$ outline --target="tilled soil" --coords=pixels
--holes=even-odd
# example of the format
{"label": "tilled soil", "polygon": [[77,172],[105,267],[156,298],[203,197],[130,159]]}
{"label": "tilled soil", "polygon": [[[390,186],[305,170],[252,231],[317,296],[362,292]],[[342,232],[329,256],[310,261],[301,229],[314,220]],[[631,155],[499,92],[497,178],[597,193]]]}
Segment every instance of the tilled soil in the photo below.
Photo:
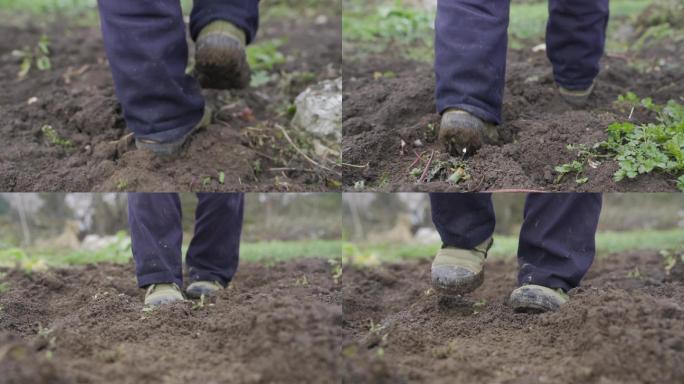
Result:
{"label": "tilled soil", "polygon": [[59,269],[28,275],[19,271],[9,271],[3,281],[9,285],[9,291],[0,295],[0,383],[304,383],[332,383],[340,377],[339,354],[342,316],[339,283],[334,282],[327,260],[304,259],[267,266],[243,262],[230,289],[223,291],[212,305],[189,302],[176,304],[145,312],[142,303],[144,292],[136,288],[133,265],[99,264],[76,268]]}
{"label": "tilled soil", "polygon": [[657,252],[636,252],[609,256],[599,260],[593,265],[581,287],[571,292],[571,301],[557,313],[535,314],[514,313],[506,303],[507,297],[516,286],[516,263],[512,260],[489,260],[484,285],[460,301],[439,299],[429,286],[429,260],[388,265],[378,268],[361,270],[352,268],[345,270],[343,291],[344,339],[342,350],[345,360],[344,382],[411,383],[684,383],[684,281],[680,265],[667,276]]}
{"label": "tilled soil", "polygon": [[[80,27],[77,20],[61,20],[46,26],[39,22],[13,22],[11,14],[2,16],[8,21],[0,26],[0,93],[0,188],[4,191],[251,191],[324,191],[339,187],[339,176],[312,166],[286,140],[277,126],[288,126],[287,108],[301,91],[320,80],[339,78],[341,58],[340,44],[341,30],[340,10],[335,0],[319,2],[316,11],[298,18],[283,18],[262,23],[258,40],[283,39],[284,43],[279,50],[292,59],[275,67],[273,73],[283,73],[280,79],[261,87],[231,92],[204,91],[208,102],[218,112],[210,126],[197,133],[178,155],[168,159],[157,158],[151,152],[136,150],[128,133],[115,95],[99,29],[95,27]],[[35,46],[43,33],[50,38],[52,70],[46,71],[32,70],[26,79],[18,81],[19,60],[11,55],[12,50]],[[71,141],[71,147],[50,144],[40,129],[49,124],[60,138]],[[296,142],[300,134],[290,131]]]}
{"label": "tilled soil", "polygon": [[[676,177],[663,174],[641,176],[634,180],[615,182],[612,177],[618,166],[614,161],[606,161],[596,168],[587,167],[588,183],[578,185],[571,174],[558,182],[554,167],[574,160],[577,153],[566,149],[567,144],[585,144],[589,146],[606,138],[605,129],[611,122],[628,120],[629,111],[621,110],[614,105],[618,95],[631,91],[642,97],[651,96],[656,102],[663,103],[670,99],[678,100],[684,92],[684,70],[679,63],[684,52],[684,43],[677,47],[665,42],[659,49],[654,48],[629,56],[604,58],[594,94],[586,108],[574,109],[563,101],[556,91],[549,63],[544,52],[534,52],[530,49],[509,51],[501,133],[508,143],[501,146],[490,145],[484,147],[472,157],[463,159],[470,179],[453,185],[445,181],[417,182],[418,177],[410,175],[410,167],[416,158],[414,150],[418,153],[425,151],[424,160],[432,150],[438,151],[434,161],[450,159],[437,139],[440,119],[435,110],[433,69],[431,65],[389,56],[382,60],[372,58],[364,62],[345,62],[343,126],[343,156],[346,163],[354,165],[345,168],[343,183],[346,189],[358,189],[360,185],[372,190],[411,191],[479,191],[509,189],[560,191],[676,191]],[[644,65],[656,57],[668,58],[674,65],[640,73],[631,63],[638,59]],[[653,121],[653,116],[635,114],[634,121]],[[407,144],[402,155],[401,140]],[[413,146],[418,138],[422,146]],[[378,76],[391,72],[394,76]]]}

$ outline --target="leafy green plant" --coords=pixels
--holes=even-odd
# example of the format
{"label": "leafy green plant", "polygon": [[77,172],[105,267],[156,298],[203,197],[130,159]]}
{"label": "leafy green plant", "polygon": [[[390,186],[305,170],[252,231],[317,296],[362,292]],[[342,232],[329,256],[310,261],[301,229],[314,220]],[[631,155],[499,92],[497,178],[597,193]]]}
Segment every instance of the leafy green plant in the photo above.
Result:
{"label": "leafy green plant", "polygon": [[295,280],[295,286],[302,287],[308,287],[310,284],[306,275],[302,275],[302,276],[296,279]]}
{"label": "leafy green plant", "polygon": [[18,76],[19,79],[24,79],[28,74],[34,65],[39,71],[46,71],[51,69],[51,62],[49,57],[50,53],[49,44],[49,40],[46,35],[42,35],[37,44],[33,47],[26,47],[21,50],[14,50],[12,53],[13,56],[21,60],[20,69]]}
{"label": "leafy green plant", "polygon": [[45,125],[40,129],[49,144],[58,146],[62,147],[66,149],[70,148],[72,146],[72,142],[59,136],[55,129],[50,125]]}
{"label": "leafy green plant", "polygon": [[251,86],[256,88],[267,84],[277,79],[277,74],[271,74],[275,66],[285,63],[287,58],[283,53],[279,51],[280,47],[287,41],[283,39],[273,39],[253,45],[248,49],[247,54],[248,61],[253,73],[252,75]]}
{"label": "leafy green plant", "polygon": [[684,191],[684,105],[672,100],[663,105],[655,104],[651,98],[639,99],[633,92],[618,98],[618,103],[631,107],[630,116],[636,108],[643,108],[655,114],[656,118],[656,123],[637,124],[629,121],[625,122],[616,122],[608,126],[607,130],[608,138],[604,141],[597,143],[592,148],[568,146],[571,151],[579,149],[576,161],[558,166],[554,169],[559,173],[558,182],[566,174],[575,172],[577,175],[576,182],[581,183],[588,181],[583,175],[585,164],[589,163],[595,167],[604,159],[614,159],[618,164],[618,169],[614,174],[614,180],[618,182],[624,179],[634,179],[640,175],[655,172],[663,172],[677,177],[677,186]]}
{"label": "leafy green plant", "polygon": [[338,284],[341,278],[343,273],[342,262],[340,259],[329,259],[328,262],[331,267],[331,275],[335,284]]}
{"label": "leafy green plant", "polygon": [[664,250],[659,253],[663,259],[664,269],[669,276],[671,270],[679,263],[684,264],[684,251],[679,252],[672,250]]}

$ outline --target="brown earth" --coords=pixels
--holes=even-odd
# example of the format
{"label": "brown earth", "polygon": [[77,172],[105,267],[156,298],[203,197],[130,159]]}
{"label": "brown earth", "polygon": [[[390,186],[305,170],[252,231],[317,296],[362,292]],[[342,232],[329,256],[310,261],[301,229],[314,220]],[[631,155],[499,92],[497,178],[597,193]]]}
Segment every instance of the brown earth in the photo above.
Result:
{"label": "brown earth", "polygon": [[659,253],[646,251],[614,255],[598,260],[592,267],[581,287],[571,291],[569,303],[556,313],[538,314],[514,313],[505,301],[515,285],[516,266],[513,260],[489,260],[484,285],[459,302],[441,300],[429,288],[429,261],[408,262],[363,270],[350,268],[345,270],[343,291],[344,339],[342,352],[345,358],[344,382],[403,383],[623,383],[684,383],[684,280],[673,271],[666,277]]}
{"label": "brown earth", "polygon": [[19,271],[9,271],[3,280],[10,289],[0,297],[0,383],[239,383],[332,383],[340,376],[339,355],[342,315],[339,283],[334,283],[327,260],[303,259],[267,266],[251,263],[242,263],[230,288],[219,295],[213,305],[206,304],[201,308],[191,302],[176,304],[150,311],[143,311],[143,291],[136,288],[133,265],[102,264],[53,270],[29,275]]}
{"label": "brown earth", "polygon": [[[340,77],[340,56],[341,22],[335,0],[325,0],[315,9],[307,2],[296,2],[309,10],[302,15],[265,21],[259,32],[258,41],[279,38],[287,39],[280,50],[292,59],[275,67],[273,73],[281,73],[279,79],[259,88],[230,92],[205,91],[209,104],[220,110],[211,125],[193,137],[180,154],[169,159],[156,158],[151,152],[135,150],[130,138],[122,140],[128,133],[116,98],[98,27],[81,27],[76,20],[68,19],[46,24],[35,20],[24,22],[5,14],[0,29],[0,85],[0,190],[7,191],[245,191],[324,191],[339,187],[339,176],[312,166],[290,146],[276,125],[288,127],[289,117],[285,111],[301,91],[320,80]],[[11,55],[12,50],[35,46],[43,32],[50,37],[52,70],[43,72],[33,69],[25,80],[18,81],[19,61]],[[59,136],[72,142],[72,148],[50,145],[40,129],[50,124]],[[309,142],[302,132],[288,131],[301,148]],[[225,176],[224,184],[218,183],[221,171]],[[37,102],[29,105],[28,100],[37,97]],[[267,12],[268,3],[261,8]]]}
{"label": "brown earth", "polygon": [[[574,160],[576,153],[566,149],[567,144],[585,144],[590,146],[606,137],[605,129],[612,122],[627,119],[630,113],[615,106],[618,95],[631,91],[642,97],[650,96],[659,103],[672,99],[678,100],[684,93],[684,68],[680,65],[684,52],[684,44],[665,42],[659,45],[651,45],[639,52],[604,58],[596,89],[588,108],[572,109],[556,93],[550,65],[544,52],[534,52],[530,49],[509,51],[506,86],[504,94],[502,136],[510,143],[500,146],[485,146],[472,157],[464,160],[469,180],[452,185],[443,179],[419,184],[416,177],[409,175],[410,166],[417,157],[412,151],[425,152],[424,162],[433,149],[437,152],[434,160],[449,161],[443,147],[436,138],[439,127],[439,117],[435,112],[433,69],[430,64],[405,60],[395,55],[379,59],[371,58],[363,62],[344,62],[343,158],[350,166],[345,167],[343,182],[345,189],[351,190],[362,181],[366,189],[398,191],[479,191],[509,189],[560,191],[676,191],[676,177],[663,174],[645,175],[633,180],[615,182],[612,177],[617,168],[616,161],[605,161],[596,168],[587,167],[588,183],[578,185],[571,174],[559,182],[554,167]],[[637,113],[633,119],[640,121],[653,121],[653,116]],[[407,144],[402,156],[400,147],[403,139]],[[414,148],[415,139],[421,139],[422,146]],[[376,74],[388,72],[395,76],[383,77]],[[637,70],[638,65],[651,70]]]}

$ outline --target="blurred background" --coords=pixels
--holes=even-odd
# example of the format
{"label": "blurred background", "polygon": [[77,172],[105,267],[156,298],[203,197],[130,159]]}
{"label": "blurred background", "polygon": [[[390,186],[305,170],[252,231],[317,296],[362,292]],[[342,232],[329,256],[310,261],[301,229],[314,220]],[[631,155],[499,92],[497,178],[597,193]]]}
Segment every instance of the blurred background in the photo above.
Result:
{"label": "blurred background", "polygon": [[[362,60],[377,53],[391,51],[394,56],[400,56],[414,60],[431,62],[433,57],[434,18],[437,0],[343,0],[343,49],[345,61]],[[674,45],[684,42],[684,0],[611,0],[606,50],[609,55],[630,56],[630,52],[637,52],[656,44]],[[544,43],[545,28],[548,17],[548,0],[511,0],[509,32],[509,48],[514,49],[530,49]],[[681,57],[678,63],[660,63],[659,66],[681,64]],[[670,59],[659,57],[661,61]]]}
{"label": "blurred background", "polygon": [[[0,193],[0,266],[17,263],[43,262],[48,265],[73,264],[101,261],[126,261],[131,257],[127,218],[127,194],[121,193]],[[245,217],[242,239],[242,258],[248,260],[276,260],[300,257],[339,257],[340,251],[341,227],[340,219],[341,205],[340,193],[300,194],[253,194],[246,194]],[[183,211],[184,243],[188,244],[192,236],[197,198],[194,194],[180,194]]]}
{"label": "blurred background", "polygon": [[[382,261],[416,257],[432,257],[442,243],[431,221],[430,204],[427,194],[411,193],[383,194],[379,193],[343,194],[343,236],[346,241],[344,248],[345,255],[362,264],[373,264]],[[662,250],[684,247],[684,193],[623,193],[604,194],[604,203],[599,225],[597,244],[599,256],[634,249],[649,249]],[[525,198],[524,194],[493,194],[497,220],[495,242],[491,255],[507,257],[515,256],[517,247],[517,236],[521,225]]]}

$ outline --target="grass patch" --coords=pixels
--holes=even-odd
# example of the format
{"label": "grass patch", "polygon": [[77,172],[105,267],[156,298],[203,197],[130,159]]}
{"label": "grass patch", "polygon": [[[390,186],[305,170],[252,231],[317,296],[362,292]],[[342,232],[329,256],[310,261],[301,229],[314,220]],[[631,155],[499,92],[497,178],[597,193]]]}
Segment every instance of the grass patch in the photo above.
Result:
{"label": "grass patch", "polygon": [[[388,0],[380,3],[357,0],[348,0],[343,2],[343,28],[344,44],[354,48],[344,50],[362,58],[366,53],[381,53],[391,47],[393,54],[398,54],[407,58],[425,61],[432,61],[435,13],[430,10],[421,9],[406,5],[400,0]],[[543,42],[548,18],[548,2],[537,2],[535,3],[512,3],[510,10],[509,31],[510,47],[518,49],[527,47],[531,41]],[[653,0],[615,0],[610,2],[610,18],[608,27],[607,50],[612,51],[626,51],[629,45],[624,36],[619,35],[621,25],[631,22]]]}
{"label": "grass patch", "polygon": [[[103,249],[94,251],[55,250],[10,248],[0,249],[0,267],[14,267],[18,265],[21,269],[28,271],[40,271],[50,267],[59,267],[71,265],[81,265],[100,262],[127,263],[132,257],[130,247],[130,239],[124,235],[120,235],[119,241]],[[241,244],[241,261],[270,263],[308,257],[317,257],[331,259],[339,258],[341,254],[341,241],[318,240],[320,241],[284,241],[245,243]],[[187,250],[187,246],[183,246],[183,255]]]}
{"label": "grass patch", "polygon": [[[598,232],[597,237],[597,257],[603,257],[613,253],[638,250],[660,250],[681,248],[684,244],[684,229],[672,229],[670,230],[648,230],[617,232]],[[360,265],[372,266],[384,262],[396,262],[408,259],[423,258],[432,258],[440,248],[441,244],[363,244],[358,245],[347,243],[343,245],[343,256],[345,260]],[[489,253],[489,257],[498,258],[512,258],[517,254],[518,238],[514,236],[495,235],[495,242]]]}

